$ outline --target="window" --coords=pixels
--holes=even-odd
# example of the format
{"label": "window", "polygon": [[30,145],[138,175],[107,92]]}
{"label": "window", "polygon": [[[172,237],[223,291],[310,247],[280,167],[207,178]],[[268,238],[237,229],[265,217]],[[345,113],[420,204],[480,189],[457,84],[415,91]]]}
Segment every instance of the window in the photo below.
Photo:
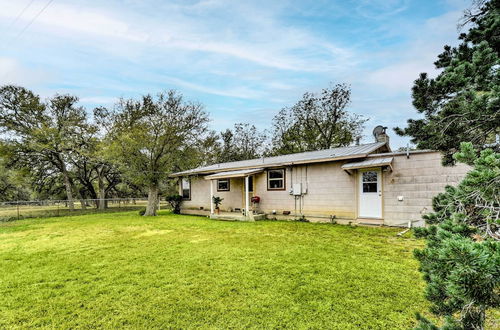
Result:
{"label": "window", "polygon": [[218,180],[217,181],[217,191],[230,191],[230,179],[220,179]]}
{"label": "window", "polygon": [[378,187],[378,173],[374,171],[368,171],[362,173],[362,177],[363,193],[376,193],[378,190],[377,185]]}
{"label": "window", "polygon": [[273,170],[268,170],[267,174],[268,184],[268,190],[284,190],[285,188],[285,169],[277,169]]}
{"label": "window", "polygon": [[186,200],[190,200],[191,198],[191,184],[189,179],[187,178],[182,178],[181,183],[182,194],[182,198]]}
{"label": "window", "polygon": [[254,191],[253,188],[253,176],[249,176],[248,180],[249,192],[253,192]]}

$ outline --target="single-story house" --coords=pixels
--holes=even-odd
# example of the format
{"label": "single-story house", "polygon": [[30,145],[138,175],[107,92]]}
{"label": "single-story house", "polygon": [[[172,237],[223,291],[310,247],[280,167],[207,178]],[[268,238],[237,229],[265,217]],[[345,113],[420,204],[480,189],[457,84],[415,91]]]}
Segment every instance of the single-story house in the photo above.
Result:
{"label": "single-story house", "polygon": [[[384,132],[375,136],[377,142],[337,148],[210,165],[172,174],[179,179],[179,192],[184,198],[180,213],[211,216],[212,218],[242,220],[275,219],[306,219],[310,221],[369,224],[395,226],[423,226],[422,214],[432,211],[432,198],[448,185],[455,185],[463,178],[469,168],[462,164],[451,167],[442,166],[440,152],[425,150],[394,152],[390,149],[388,136]],[[222,198],[219,211],[214,207],[213,196]]]}

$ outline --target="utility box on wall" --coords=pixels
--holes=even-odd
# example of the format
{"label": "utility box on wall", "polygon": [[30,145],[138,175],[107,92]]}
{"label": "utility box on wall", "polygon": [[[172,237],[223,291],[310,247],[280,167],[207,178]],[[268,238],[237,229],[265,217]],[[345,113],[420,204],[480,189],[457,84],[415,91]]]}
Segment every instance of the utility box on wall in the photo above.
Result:
{"label": "utility box on wall", "polygon": [[292,189],[292,193],[294,196],[298,196],[302,195],[302,184],[300,183],[294,183]]}

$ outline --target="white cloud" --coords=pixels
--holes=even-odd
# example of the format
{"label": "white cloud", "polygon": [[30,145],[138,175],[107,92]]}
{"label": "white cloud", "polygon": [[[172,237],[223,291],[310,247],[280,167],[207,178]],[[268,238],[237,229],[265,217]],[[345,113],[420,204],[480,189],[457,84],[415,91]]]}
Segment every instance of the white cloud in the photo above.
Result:
{"label": "white cloud", "polygon": [[[47,29],[52,34],[82,41],[88,38],[94,42],[94,46],[112,50],[117,44],[121,44],[121,49],[141,47],[154,47],[220,54],[272,68],[297,71],[323,71],[334,66],[332,62],[321,59],[325,53],[335,56],[335,61],[342,67],[348,64],[347,60],[352,55],[350,51],[314,36],[303,30],[282,25],[269,14],[263,15],[264,9],[253,16],[243,12],[235,12],[234,15],[252,26],[252,31],[243,40],[240,33],[249,31],[239,31],[240,27],[228,27],[226,34],[219,31],[224,22],[216,22],[178,14],[178,6],[170,8],[163,19],[159,21],[154,17],[146,17],[125,11],[115,14],[106,9],[88,6],[54,2],[36,21],[37,26]],[[6,2],[2,7],[0,17],[10,20],[17,16],[24,4],[17,2]],[[208,7],[221,4],[221,1],[200,1],[194,7]],[[299,49],[307,50],[310,58],[293,55]],[[19,20],[24,23],[32,17],[34,13],[27,13]],[[36,1],[33,7],[35,11],[44,2]],[[127,56],[127,51],[122,51],[122,56]],[[94,38],[101,38],[102,44]],[[240,10],[250,10],[246,7]]]}
{"label": "white cloud", "polygon": [[42,70],[29,69],[21,65],[17,60],[10,58],[4,57],[0,57],[0,85],[11,84],[25,85],[29,85],[38,83],[46,81],[52,76]]}
{"label": "white cloud", "polygon": [[87,97],[80,98],[80,102],[84,103],[88,103],[104,105],[108,105],[116,103],[119,99],[115,97],[99,96],[85,96]]}
{"label": "white cloud", "polygon": [[[372,86],[372,88],[381,88],[390,93],[410,92],[414,80],[418,78],[419,74],[426,71],[431,76],[435,76],[439,71],[435,69],[433,64],[436,59],[438,54],[442,52],[445,43],[452,44],[456,44],[458,35],[456,24],[463,12],[458,11],[452,11],[440,16],[428,19],[414,34],[409,36],[411,40],[405,45],[398,45],[397,49],[391,48],[383,52],[382,57],[387,56],[389,64],[375,70],[369,72],[363,76],[364,83]],[[397,61],[390,61],[395,58]]]}

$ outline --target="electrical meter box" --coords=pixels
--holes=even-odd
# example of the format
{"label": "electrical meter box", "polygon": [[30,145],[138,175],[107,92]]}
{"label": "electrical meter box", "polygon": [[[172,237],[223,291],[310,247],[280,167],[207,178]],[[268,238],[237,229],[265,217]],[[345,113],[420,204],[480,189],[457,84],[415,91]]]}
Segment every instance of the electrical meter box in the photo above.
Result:
{"label": "electrical meter box", "polygon": [[302,195],[302,184],[300,183],[294,183],[292,189],[292,193],[294,196],[298,196]]}

